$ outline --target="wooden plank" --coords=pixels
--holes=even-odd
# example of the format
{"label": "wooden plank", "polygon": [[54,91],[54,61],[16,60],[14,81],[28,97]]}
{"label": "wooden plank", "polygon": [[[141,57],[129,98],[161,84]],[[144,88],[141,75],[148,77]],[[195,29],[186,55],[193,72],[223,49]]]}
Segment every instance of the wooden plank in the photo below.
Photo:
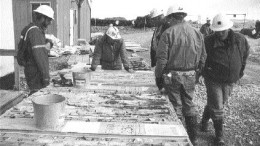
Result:
{"label": "wooden plank", "polygon": [[12,49],[13,50],[5,49],[0,49],[0,56],[16,56],[17,54],[16,50]]}
{"label": "wooden plank", "polygon": [[11,108],[15,105],[22,101],[24,97],[25,97],[27,96],[23,93],[25,92],[14,91],[0,90],[0,96],[1,94],[0,101],[0,115],[4,113],[6,111]]}
{"label": "wooden plank", "polygon": [[126,50],[134,52],[142,52],[147,51],[150,49],[139,47],[126,47]]}
{"label": "wooden plank", "polygon": [[89,54],[85,54],[87,55],[71,55],[68,61],[69,66],[70,65],[75,64],[81,62],[81,63],[90,64],[90,59]]}
{"label": "wooden plank", "polygon": [[177,123],[181,124],[173,109],[170,105],[169,102],[165,96],[154,94],[123,94],[93,93],[87,92],[83,90],[82,91],[76,90],[48,90],[44,89],[23,100],[22,102],[1,116],[3,118],[33,118],[33,108],[31,100],[33,97],[48,94],[58,94],[63,96],[67,99],[66,114],[65,119],[68,120],[90,121],[117,122],[122,121],[126,122],[145,123],[160,124]]}
{"label": "wooden plank", "polygon": [[[153,71],[135,71],[134,73],[130,73],[124,70],[102,70],[100,64],[94,72],[89,70],[90,66],[85,64],[81,65],[76,65],[71,69],[62,70],[57,74],[64,74],[67,79],[73,79],[71,80],[78,79],[74,76],[73,78],[73,72],[83,74],[85,77],[86,87],[82,86],[86,89],[90,89],[89,91],[93,91],[92,89],[96,89],[98,90],[103,88],[104,89],[112,90],[116,91],[117,90],[121,91],[129,89],[133,91],[144,91],[148,89],[149,88],[154,88],[155,90],[152,91],[156,91],[155,76]],[[80,78],[81,80],[85,78]],[[121,86],[122,90],[121,88],[117,86]]]}
{"label": "wooden plank", "polygon": [[[151,144],[155,144],[156,140],[161,139],[161,142],[165,143],[170,139],[172,140],[169,145],[172,145],[172,141],[188,145],[189,141],[184,128],[181,124],[165,96],[153,94],[142,94],[138,95],[132,94],[122,94],[90,93],[83,90],[70,87],[65,90],[59,90],[59,88],[51,88],[50,90],[44,89],[23,100],[23,101],[0,117],[0,139],[1,137],[1,132],[5,131],[14,132],[25,132],[33,135],[38,134],[39,136],[37,140],[30,139],[35,142],[40,140],[44,141],[53,142],[53,136],[57,140],[64,139],[64,135],[72,142],[78,141],[78,139],[71,139],[71,136],[78,137],[84,137],[84,141],[90,141],[94,139],[101,143],[102,140],[96,138],[116,138],[110,141],[113,142],[124,139],[135,138],[141,139],[145,138],[149,139]],[[35,128],[33,117],[33,110],[31,100],[33,97],[51,93],[52,94],[59,94],[67,98],[66,115],[66,121],[71,125],[67,125],[67,131],[63,129],[59,129],[55,131],[43,131]],[[105,123],[97,129],[92,129],[92,133],[90,127],[95,127],[90,123]],[[76,123],[80,128],[71,127],[76,119],[80,123]],[[25,138],[17,133],[14,137],[21,139]],[[42,138],[47,134],[50,139]],[[173,128],[166,127],[173,124]],[[57,135],[63,135],[60,139]],[[126,145],[125,142],[119,145]],[[164,130],[162,130],[167,128],[168,132]],[[174,136],[170,134],[177,134]],[[173,131],[179,131],[176,133]],[[94,144],[89,144],[90,146]],[[25,139],[26,140],[28,136]]]}
{"label": "wooden plank", "polygon": [[[131,145],[162,145],[160,144],[175,146],[187,146],[191,145],[186,137],[180,137],[176,138],[168,137],[141,136],[123,135],[115,135],[103,134],[103,135],[75,133],[69,133],[51,132],[17,131],[13,131],[1,130],[0,135],[2,132],[1,140],[0,144],[10,144],[14,143],[18,146],[20,141],[24,145],[28,146],[57,145],[78,145],[91,146],[96,145],[96,146],[101,144],[105,146],[118,145],[122,146]],[[2,145],[5,146],[7,145]]]}
{"label": "wooden plank", "polygon": [[[185,131],[184,127],[181,125],[169,125],[153,124],[131,123],[119,123],[111,122],[96,122],[74,121],[67,121],[64,126],[59,129],[51,130],[51,131],[69,133],[79,133],[98,134],[105,135],[103,134],[116,135],[132,135],[145,136],[166,137],[187,137],[187,133]],[[28,118],[20,118],[18,119],[0,119],[0,129],[5,130],[19,130],[42,131],[48,131],[50,130],[45,130],[36,128],[36,125],[34,119]]]}
{"label": "wooden plank", "polygon": [[68,91],[79,92],[104,93],[111,93],[132,94],[145,94],[154,93],[158,92],[158,88],[155,86],[146,86],[146,87],[130,85],[130,86],[115,85],[107,84],[96,83],[91,83],[91,85],[71,88],[69,87],[58,87],[51,85],[45,89],[48,91],[52,92],[56,90],[59,91],[64,91],[64,92]]}

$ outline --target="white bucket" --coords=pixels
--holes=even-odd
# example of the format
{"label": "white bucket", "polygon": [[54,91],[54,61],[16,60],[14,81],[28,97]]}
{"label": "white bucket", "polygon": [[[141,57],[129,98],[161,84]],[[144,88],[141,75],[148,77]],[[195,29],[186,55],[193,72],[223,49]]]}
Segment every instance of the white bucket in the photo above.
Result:
{"label": "white bucket", "polygon": [[38,96],[34,97],[32,101],[33,102],[34,114],[34,118],[36,123],[36,127],[43,130],[55,130],[59,128],[64,124],[65,114],[65,97],[64,97],[60,95],[52,94],[47,94],[49,95]]}

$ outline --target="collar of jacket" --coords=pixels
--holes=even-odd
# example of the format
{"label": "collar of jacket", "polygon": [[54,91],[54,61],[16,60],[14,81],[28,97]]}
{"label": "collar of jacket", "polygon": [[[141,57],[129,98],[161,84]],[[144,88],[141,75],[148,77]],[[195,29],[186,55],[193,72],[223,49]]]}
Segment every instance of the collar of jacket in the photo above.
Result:
{"label": "collar of jacket", "polygon": [[205,23],[205,25],[209,27],[211,24],[209,23]]}
{"label": "collar of jacket", "polygon": [[233,45],[234,39],[234,31],[231,29],[229,29],[229,31],[227,39],[223,40],[219,40],[216,35],[215,33],[214,36],[214,43],[213,47],[215,48],[216,47],[222,47],[226,45],[227,44],[229,45],[227,46]]}
{"label": "collar of jacket", "polygon": [[186,21],[184,20],[175,20],[177,19],[170,21],[169,24],[170,27],[176,25],[177,24],[186,23]]}
{"label": "collar of jacket", "polygon": [[108,38],[109,36],[105,34],[104,38],[105,37],[104,39],[106,43],[113,46],[116,42],[115,40],[111,41],[107,40],[110,38]]}
{"label": "collar of jacket", "polygon": [[46,28],[45,30],[39,23],[33,23],[33,25],[37,26],[44,34],[45,32]]}

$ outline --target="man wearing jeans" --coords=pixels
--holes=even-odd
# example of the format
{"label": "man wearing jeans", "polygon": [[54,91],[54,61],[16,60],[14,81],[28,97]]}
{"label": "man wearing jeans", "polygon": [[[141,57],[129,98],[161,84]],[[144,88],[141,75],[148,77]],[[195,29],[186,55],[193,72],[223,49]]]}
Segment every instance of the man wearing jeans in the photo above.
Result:
{"label": "man wearing jeans", "polygon": [[205,44],[206,50],[208,57],[207,57],[203,74],[207,91],[207,104],[204,110],[202,121],[202,125],[201,130],[205,132],[208,131],[208,119],[212,118],[215,130],[215,145],[224,145],[223,135],[224,113],[224,106],[228,98],[231,94],[234,82],[235,83],[243,76],[247,58],[249,54],[249,47],[248,43],[246,39],[242,34],[236,33],[230,29],[233,25],[233,22],[229,20],[226,16],[227,15],[219,14],[214,17],[213,22],[211,28],[215,33],[205,38]]}
{"label": "man wearing jeans", "polygon": [[195,86],[195,71],[202,67],[203,67],[206,57],[206,53],[202,34],[197,30],[184,21],[184,17],[186,17],[187,13],[183,11],[183,8],[173,6],[168,9],[168,17],[171,21],[171,27],[164,31],[160,39],[158,48],[156,54],[157,59],[155,72],[156,78],[164,78],[164,87],[175,110],[179,119],[182,120],[184,116],[185,120],[187,132],[191,141],[193,145],[197,145],[197,117],[198,113],[193,101]]}

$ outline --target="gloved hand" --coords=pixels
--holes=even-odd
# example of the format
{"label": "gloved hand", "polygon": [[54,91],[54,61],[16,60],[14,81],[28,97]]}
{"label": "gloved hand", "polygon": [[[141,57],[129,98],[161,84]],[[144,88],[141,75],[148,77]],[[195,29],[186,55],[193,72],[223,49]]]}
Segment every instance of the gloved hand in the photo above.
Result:
{"label": "gloved hand", "polygon": [[47,87],[50,83],[50,79],[46,78],[47,79],[43,79],[42,83],[43,81],[43,87]]}
{"label": "gloved hand", "polygon": [[125,70],[130,73],[133,73],[134,71],[134,70],[128,67],[125,67]]}
{"label": "gloved hand", "polygon": [[127,71],[129,71],[130,68],[129,67],[125,67],[123,68]]}
{"label": "gloved hand", "polygon": [[242,78],[244,74],[245,65],[242,65],[240,72],[239,77]]}
{"label": "gloved hand", "polygon": [[156,84],[159,90],[161,90],[163,87],[163,78],[162,77],[158,78],[156,76]]}
{"label": "gloved hand", "polygon": [[46,39],[46,48],[49,50],[52,48],[54,44],[53,44],[52,40],[48,39]]}
{"label": "gloved hand", "polygon": [[92,71],[95,71],[95,68],[92,67],[88,68]]}
{"label": "gloved hand", "polygon": [[159,90],[160,94],[164,94],[162,95],[166,94],[166,92],[165,88],[161,88],[163,89]]}

